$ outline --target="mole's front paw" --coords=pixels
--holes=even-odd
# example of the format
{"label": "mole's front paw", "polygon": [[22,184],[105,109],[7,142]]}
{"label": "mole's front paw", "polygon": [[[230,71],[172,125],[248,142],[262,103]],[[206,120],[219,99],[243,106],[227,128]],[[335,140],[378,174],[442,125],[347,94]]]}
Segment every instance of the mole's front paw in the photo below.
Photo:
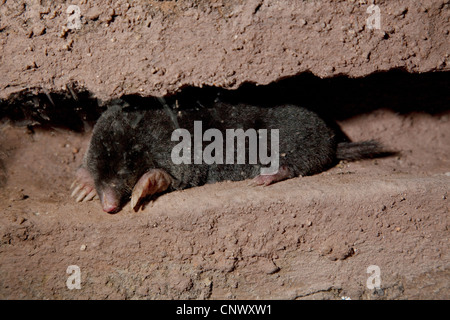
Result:
{"label": "mole's front paw", "polygon": [[131,205],[132,209],[136,210],[139,203],[147,196],[162,192],[166,190],[173,182],[173,178],[165,171],[161,169],[151,169],[141,177],[134,187],[132,192],[131,201]]}
{"label": "mole's front paw", "polygon": [[75,181],[71,185],[70,189],[73,189],[71,196],[76,198],[76,202],[84,201],[83,202],[89,201],[95,198],[99,199],[98,198],[95,188],[93,179],[89,173],[85,168],[78,168]]}

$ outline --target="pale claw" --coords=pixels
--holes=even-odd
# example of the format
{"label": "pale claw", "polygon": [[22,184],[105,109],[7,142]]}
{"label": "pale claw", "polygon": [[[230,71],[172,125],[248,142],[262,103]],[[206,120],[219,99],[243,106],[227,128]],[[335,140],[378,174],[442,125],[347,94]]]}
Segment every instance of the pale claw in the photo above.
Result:
{"label": "pale claw", "polygon": [[[80,191],[83,186],[80,184],[76,185],[76,186],[71,195],[71,197],[75,197],[78,192]],[[76,182],[75,180],[74,183],[72,183],[73,186],[75,182]]]}
{"label": "pale claw", "polygon": [[247,185],[247,186],[252,187],[258,186],[259,184],[254,180],[257,178],[253,178]]}
{"label": "pale claw", "polygon": [[130,205],[131,203],[131,207],[133,210],[136,206],[142,195],[142,193],[139,195],[137,195],[134,191],[131,198],[131,200]]}
{"label": "pale claw", "polygon": [[70,196],[74,198],[76,202],[84,202],[89,201],[93,199],[98,199],[94,185],[94,181],[88,171],[82,167],[77,170],[76,178],[71,185],[70,189],[74,188]]}
{"label": "pale claw", "polygon": [[87,195],[83,200],[83,202],[85,202],[90,201],[94,199],[96,195],[96,191],[94,190],[90,190],[92,191],[88,194]]}
{"label": "pale claw", "polygon": [[76,202],[81,202],[87,194],[88,193],[86,189],[83,189],[80,193],[76,199]]}
{"label": "pale claw", "polygon": [[131,209],[135,209],[141,199],[145,198],[147,195],[151,195],[151,190],[150,192],[152,181],[151,182],[152,176],[145,174],[138,182],[133,189],[131,199]]}
{"label": "pale claw", "polygon": [[265,187],[271,184],[273,180],[274,179],[270,176],[263,176],[261,175],[254,178],[249,182],[248,186],[254,187],[255,186],[261,186]]}

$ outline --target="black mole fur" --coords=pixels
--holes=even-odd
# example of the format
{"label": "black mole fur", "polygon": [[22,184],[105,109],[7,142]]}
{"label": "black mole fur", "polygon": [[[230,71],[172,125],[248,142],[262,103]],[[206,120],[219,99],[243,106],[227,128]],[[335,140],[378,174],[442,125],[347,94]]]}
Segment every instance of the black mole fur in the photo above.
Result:
{"label": "black mole fur", "polygon": [[[270,108],[244,104],[229,104],[217,101],[209,107],[204,107],[200,104],[178,109],[172,109],[172,113],[166,111],[156,99],[152,106],[144,107],[126,103],[113,103],[99,118],[94,128],[91,140],[83,165],[89,172],[94,180],[97,193],[106,187],[113,187],[122,203],[128,199],[137,180],[147,171],[153,168],[164,169],[176,180],[171,189],[181,189],[224,180],[236,181],[255,177],[260,173],[261,165],[245,164],[174,164],[171,159],[172,148],[180,142],[171,140],[171,136],[176,127],[187,129],[193,138],[194,121],[202,121],[202,134],[209,128],[219,129],[222,133],[225,144],[225,129],[268,129],[268,145],[270,149],[270,129],[279,129],[279,142],[280,166],[286,166],[291,170],[292,176],[303,176],[315,174],[323,171],[335,164],[338,143],[346,140],[336,125],[331,125],[313,112],[295,105],[283,105]],[[203,142],[203,149],[211,142]],[[248,143],[246,158],[248,164]],[[173,121],[174,114],[177,124]]]}

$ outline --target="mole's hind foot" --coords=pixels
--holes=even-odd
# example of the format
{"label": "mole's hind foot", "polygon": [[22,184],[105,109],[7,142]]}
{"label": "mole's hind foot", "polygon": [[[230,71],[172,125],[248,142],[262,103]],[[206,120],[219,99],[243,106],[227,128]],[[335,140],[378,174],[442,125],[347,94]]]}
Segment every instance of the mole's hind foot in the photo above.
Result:
{"label": "mole's hind foot", "polygon": [[288,167],[284,166],[281,166],[278,171],[278,172],[274,174],[264,175],[260,175],[254,178],[250,181],[248,185],[251,186],[267,186],[276,182],[277,182],[288,179],[293,177],[293,175],[291,171]]}
{"label": "mole's hind foot", "polygon": [[134,187],[132,192],[131,201],[131,207],[136,210],[139,203],[147,196],[162,192],[166,190],[173,182],[173,178],[165,171],[161,169],[151,169],[140,178]]}
{"label": "mole's hind foot", "polygon": [[82,201],[86,202],[98,197],[95,189],[94,182],[91,176],[88,171],[84,168],[79,168],[77,171],[75,180],[72,184],[70,188],[72,191],[71,197],[75,197],[77,203]]}

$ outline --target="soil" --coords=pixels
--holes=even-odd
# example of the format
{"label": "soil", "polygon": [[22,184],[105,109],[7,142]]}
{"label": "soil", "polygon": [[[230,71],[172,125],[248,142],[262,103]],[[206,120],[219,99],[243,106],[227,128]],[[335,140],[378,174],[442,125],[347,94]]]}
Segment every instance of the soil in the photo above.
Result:
{"label": "soil", "polygon": [[[0,125],[0,299],[344,299],[450,299],[449,190],[450,181],[449,42],[449,1],[378,1],[382,16],[382,30],[366,30],[368,1],[133,1],[95,1],[74,1],[82,10],[82,28],[68,31],[65,5],[46,1],[0,1],[0,114],[3,120]],[[304,102],[335,118],[352,141],[376,139],[400,154],[391,157],[342,163],[319,175],[292,179],[266,187],[248,187],[248,181],[220,183],[164,194],[136,213],[127,206],[114,216],[103,212],[98,201],[77,203],[70,196],[70,186],[90,139],[90,126],[103,102],[126,94],[165,95],[189,86],[211,86],[236,89],[236,94],[268,92],[274,100],[285,98],[285,90],[296,93],[300,84]],[[71,276],[68,266],[78,266],[81,277],[80,289],[69,289]],[[369,266],[379,267],[380,288],[371,288]],[[71,122],[79,110],[75,101],[83,103],[80,122]],[[373,73],[401,68],[403,73]]]}

